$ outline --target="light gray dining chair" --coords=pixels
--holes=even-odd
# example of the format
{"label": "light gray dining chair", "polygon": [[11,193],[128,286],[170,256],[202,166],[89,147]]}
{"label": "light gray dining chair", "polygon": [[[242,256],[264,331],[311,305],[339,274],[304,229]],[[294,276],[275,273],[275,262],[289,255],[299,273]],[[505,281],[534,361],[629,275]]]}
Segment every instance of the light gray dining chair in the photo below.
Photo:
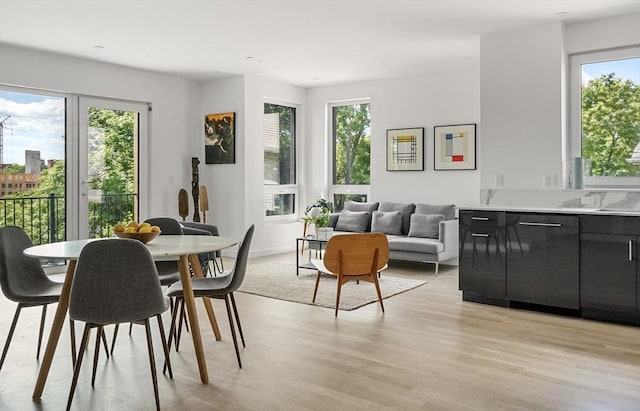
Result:
{"label": "light gray dining chair", "polygon": [[[223,299],[225,303],[231,331],[239,367],[242,368],[240,354],[234,324],[234,315],[240,335],[243,347],[246,347],[241,325],[233,293],[239,288],[244,280],[248,261],[248,255],[255,227],[253,224],[248,227],[243,239],[239,245],[237,255],[233,267],[225,276],[192,278],[193,291],[195,297],[206,297],[219,299]],[[172,297],[183,298],[183,288],[181,283],[174,283],[167,290],[166,295]],[[169,347],[171,344],[171,340],[176,324],[176,317],[175,312],[172,317],[171,330],[169,334]]]}
{"label": "light gray dining chair", "polygon": [[[29,307],[42,306],[42,312],[39,330],[36,359],[39,359],[43,334],[47,305],[59,302],[62,287],[62,283],[52,281],[45,273],[38,259],[25,256],[23,251],[34,244],[22,228],[14,226],[0,227],[0,285],[5,296],[10,300],[18,303],[7,337],[0,360],[0,370],[4,363],[22,308]],[[75,334],[72,320],[70,326],[71,330],[72,358],[75,358]]]}
{"label": "light gray dining chair", "polygon": [[66,409],[70,408],[91,329],[97,328],[92,379],[92,388],[95,382],[97,361],[99,357],[100,338],[104,333],[103,329],[105,325],[129,322],[139,322],[145,324],[148,352],[156,406],[156,410],[160,410],[155,361],[154,357],[149,318],[153,317],[157,318],[165,359],[170,377],[173,378],[161,314],[168,309],[168,302],[161,288],[156,267],[149,251],[141,242],[131,239],[104,239],[89,243],[82,250],[77,262],[74,279],[70,293],[69,314],[71,319],[85,322],[81,345],[75,367]]}

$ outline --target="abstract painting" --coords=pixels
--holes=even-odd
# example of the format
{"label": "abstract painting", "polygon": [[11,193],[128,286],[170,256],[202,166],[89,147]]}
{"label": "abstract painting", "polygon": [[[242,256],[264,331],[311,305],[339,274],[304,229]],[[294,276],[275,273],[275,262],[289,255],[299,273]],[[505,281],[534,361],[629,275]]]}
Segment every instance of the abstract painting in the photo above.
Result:
{"label": "abstract painting", "polygon": [[387,171],[420,171],[424,170],[424,128],[407,128],[405,129],[391,129],[387,130]]}
{"label": "abstract painting", "polygon": [[476,169],[476,124],[459,124],[461,125],[437,126],[434,127],[434,170],[472,170]]}
{"label": "abstract painting", "polygon": [[212,114],[205,115],[204,129],[205,137],[205,164],[235,164],[235,113],[231,112],[226,113]]}

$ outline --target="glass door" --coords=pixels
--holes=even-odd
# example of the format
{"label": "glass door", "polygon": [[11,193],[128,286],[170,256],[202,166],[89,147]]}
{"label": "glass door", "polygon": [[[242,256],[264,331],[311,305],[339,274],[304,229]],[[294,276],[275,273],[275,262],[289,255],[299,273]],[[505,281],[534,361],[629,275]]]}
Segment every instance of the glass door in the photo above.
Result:
{"label": "glass door", "polygon": [[146,202],[148,189],[147,168],[147,142],[149,105],[145,103],[128,102],[114,100],[80,97],[78,101],[78,121],[79,127],[77,180],[76,200],[78,205],[76,225],[78,238],[103,238],[112,236],[112,228],[115,224],[138,219],[141,209],[146,210]]}

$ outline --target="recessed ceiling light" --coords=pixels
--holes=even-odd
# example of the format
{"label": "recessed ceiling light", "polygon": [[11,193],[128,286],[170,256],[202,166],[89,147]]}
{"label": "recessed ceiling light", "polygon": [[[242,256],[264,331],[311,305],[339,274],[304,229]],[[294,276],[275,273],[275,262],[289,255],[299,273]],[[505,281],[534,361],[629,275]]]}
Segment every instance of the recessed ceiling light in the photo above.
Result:
{"label": "recessed ceiling light", "polygon": [[94,45],[93,48],[98,49],[104,49],[104,46],[100,45]]}
{"label": "recessed ceiling light", "polygon": [[318,77],[313,77],[312,80],[314,81],[318,81],[321,79]]}
{"label": "recessed ceiling light", "polygon": [[565,17],[569,15],[570,13],[567,11],[562,11],[555,14],[560,17]]}

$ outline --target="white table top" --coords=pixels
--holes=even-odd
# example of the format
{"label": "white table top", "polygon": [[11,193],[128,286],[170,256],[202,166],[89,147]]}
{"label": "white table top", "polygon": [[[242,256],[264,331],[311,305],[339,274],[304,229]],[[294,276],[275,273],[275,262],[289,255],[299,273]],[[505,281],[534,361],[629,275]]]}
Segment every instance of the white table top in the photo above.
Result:
{"label": "white table top", "polygon": [[[173,256],[177,260],[181,255],[196,254],[220,250],[231,247],[237,243],[230,238],[217,236],[187,235],[160,235],[146,245],[154,259],[171,260]],[[24,250],[24,254],[32,257],[74,260],[78,258],[83,247],[88,243],[94,241],[101,241],[98,239],[86,239],[82,240],[73,240],[41,245],[30,247]]]}

